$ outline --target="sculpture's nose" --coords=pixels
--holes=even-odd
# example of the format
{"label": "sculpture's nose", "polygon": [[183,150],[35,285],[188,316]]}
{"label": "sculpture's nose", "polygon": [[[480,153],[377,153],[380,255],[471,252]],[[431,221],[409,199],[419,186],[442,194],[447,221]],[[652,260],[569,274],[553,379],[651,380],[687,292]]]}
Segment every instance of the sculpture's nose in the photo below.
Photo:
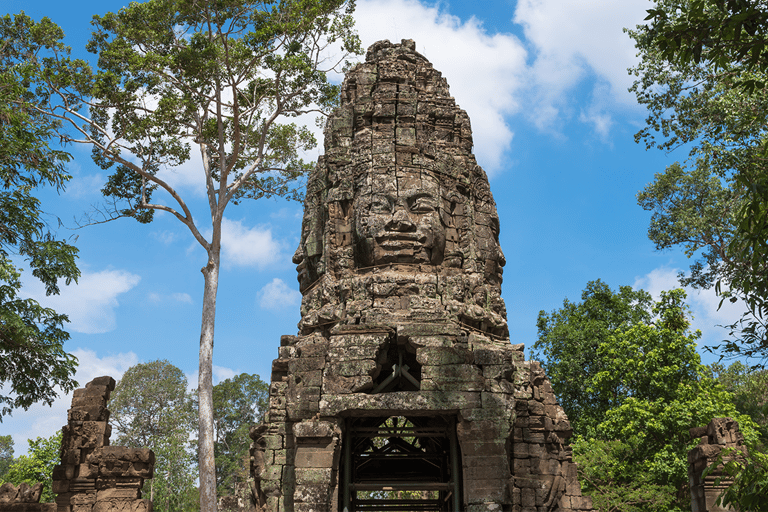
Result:
{"label": "sculpture's nose", "polygon": [[395,210],[391,218],[385,227],[388,231],[405,232],[415,231],[416,227],[405,208],[401,206],[395,206]]}
{"label": "sculpture's nose", "polygon": [[303,253],[301,245],[296,249],[295,253],[292,258],[292,262],[297,265],[301,263],[304,259]]}

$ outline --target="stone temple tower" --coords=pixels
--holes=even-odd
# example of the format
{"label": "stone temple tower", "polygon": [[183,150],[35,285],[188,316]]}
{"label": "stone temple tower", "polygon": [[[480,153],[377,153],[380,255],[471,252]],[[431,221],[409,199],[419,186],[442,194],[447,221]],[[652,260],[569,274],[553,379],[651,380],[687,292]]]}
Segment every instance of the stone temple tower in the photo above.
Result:
{"label": "stone temple tower", "polygon": [[300,246],[294,256],[303,297],[298,335],[282,336],[279,354],[272,367],[269,410],[264,423],[251,428],[253,491],[257,505],[266,511],[500,511],[529,512],[591,510],[590,499],[582,497],[567,441],[572,429],[539,363],[524,361],[523,346],[510,344],[501,287],[504,256],[499,245],[499,219],[486,175],[475,161],[469,117],[450,96],[447,82],[416,49],[413,40],[395,44],[382,40],[369,48],[365,62],[353,67],[344,80],[340,107],[329,117],[325,131],[325,151],[308,181]]}

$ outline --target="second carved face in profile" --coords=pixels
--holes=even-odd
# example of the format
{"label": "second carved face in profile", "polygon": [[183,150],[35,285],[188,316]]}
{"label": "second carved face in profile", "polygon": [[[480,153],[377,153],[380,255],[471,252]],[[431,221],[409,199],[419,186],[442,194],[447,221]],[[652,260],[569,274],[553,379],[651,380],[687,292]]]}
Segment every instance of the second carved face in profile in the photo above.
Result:
{"label": "second carved face in profile", "polygon": [[380,182],[373,181],[370,191],[358,191],[355,198],[355,231],[357,242],[358,266],[372,266],[390,263],[410,263],[440,265],[444,257],[445,245],[445,229],[440,218],[440,208],[441,200],[439,182],[432,175],[420,173],[399,174],[395,179],[385,179]]}

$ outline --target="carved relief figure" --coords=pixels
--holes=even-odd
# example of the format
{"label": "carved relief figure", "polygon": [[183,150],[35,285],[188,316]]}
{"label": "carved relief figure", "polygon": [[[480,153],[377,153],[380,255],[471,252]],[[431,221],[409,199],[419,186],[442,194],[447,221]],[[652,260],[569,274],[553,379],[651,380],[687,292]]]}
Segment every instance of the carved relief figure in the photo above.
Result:
{"label": "carved relief figure", "polygon": [[355,196],[355,233],[359,250],[358,264],[363,267],[392,263],[426,263],[439,266],[443,261],[446,243],[445,228],[442,223],[440,213],[440,189],[437,179],[430,174],[409,172],[397,176],[394,181],[385,181],[380,184],[381,188],[366,196],[359,195]]}

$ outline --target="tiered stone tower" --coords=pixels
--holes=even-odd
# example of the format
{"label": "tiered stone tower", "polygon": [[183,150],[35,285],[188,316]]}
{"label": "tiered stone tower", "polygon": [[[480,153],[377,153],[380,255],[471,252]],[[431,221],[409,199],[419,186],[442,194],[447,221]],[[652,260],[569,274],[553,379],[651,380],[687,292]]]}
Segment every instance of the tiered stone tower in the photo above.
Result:
{"label": "tiered stone tower", "polygon": [[341,106],[330,116],[325,129],[325,152],[308,181],[301,241],[294,257],[303,296],[298,336],[282,336],[279,354],[272,367],[269,410],[264,424],[252,428],[256,504],[266,511],[517,511],[526,512],[591,510],[591,503],[581,495],[569,446],[570,425],[538,363],[524,361],[523,346],[510,344],[501,287],[504,257],[499,244],[499,219],[485,172],[475,162],[469,118],[449,94],[448,83],[416,49],[413,40],[398,44],[382,41],[370,47],[365,62],[351,70],[344,81]]}

